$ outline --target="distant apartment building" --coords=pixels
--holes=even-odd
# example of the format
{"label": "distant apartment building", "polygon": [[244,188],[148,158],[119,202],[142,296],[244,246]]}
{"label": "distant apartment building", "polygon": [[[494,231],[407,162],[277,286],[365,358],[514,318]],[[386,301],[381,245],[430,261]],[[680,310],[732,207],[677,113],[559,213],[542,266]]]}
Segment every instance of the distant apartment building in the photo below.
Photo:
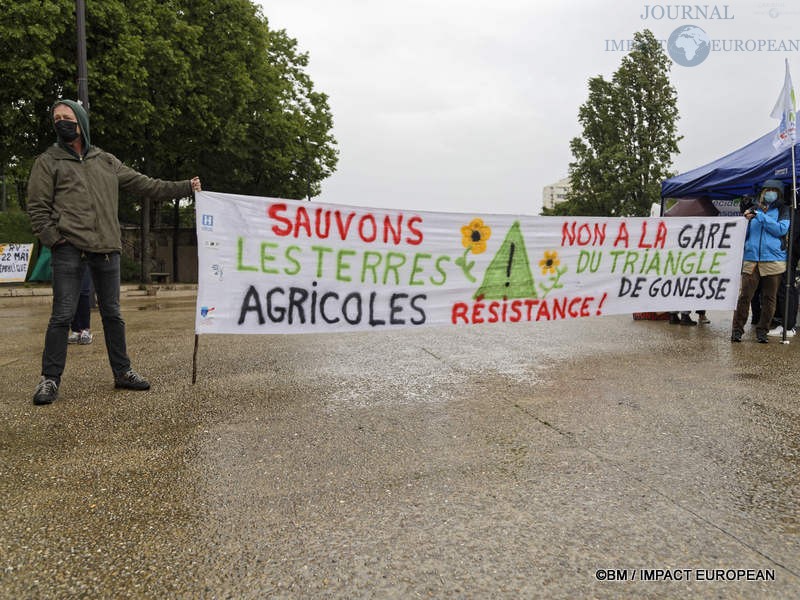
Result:
{"label": "distant apartment building", "polygon": [[569,178],[565,178],[548,185],[543,188],[543,200],[542,204],[544,208],[552,209],[555,205],[565,201],[567,192],[570,190],[570,182]]}

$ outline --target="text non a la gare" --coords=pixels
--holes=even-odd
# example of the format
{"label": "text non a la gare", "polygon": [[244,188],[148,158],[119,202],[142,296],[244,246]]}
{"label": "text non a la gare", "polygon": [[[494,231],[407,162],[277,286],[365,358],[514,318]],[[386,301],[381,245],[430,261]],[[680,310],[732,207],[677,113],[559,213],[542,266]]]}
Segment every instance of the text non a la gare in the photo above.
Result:
{"label": "text non a la gare", "polygon": [[[611,238],[613,247],[631,248],[664,248],[667,238],[668,229],[664,221],[659,221],[655,229],[651,227],[648,232],[648,221],[641,221],[639,229],[633,236],[633,247],[631,234],[628,225],[625,221],[621,221],[617,226],[615,235]],[[608,231],[608,223],[581,223],[573,221],[562,224],[561,246],[603,246],[606,242]]]}

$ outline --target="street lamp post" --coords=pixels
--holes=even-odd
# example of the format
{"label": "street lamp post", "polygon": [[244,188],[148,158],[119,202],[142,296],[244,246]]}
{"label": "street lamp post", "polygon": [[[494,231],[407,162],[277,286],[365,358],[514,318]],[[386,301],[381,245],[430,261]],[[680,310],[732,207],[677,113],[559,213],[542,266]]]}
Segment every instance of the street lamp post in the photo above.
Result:
{"label": "street lamp post", "polygon": [[306,158],[305,162],[306,174],[306,195],[307,201],[311,201],[312,173],[312,166],[315,161],[310,151],[314,149],[318,146],[318,143],[304,138],[304,145]]}
{"label": "street lamp post", "polygon": [[81,103],[86,111],[89,112],[88,85],[87,51],[86,42],[86,29],[85,6],[85,0],[76,0],[77,49],[77,83],[78,99]]}

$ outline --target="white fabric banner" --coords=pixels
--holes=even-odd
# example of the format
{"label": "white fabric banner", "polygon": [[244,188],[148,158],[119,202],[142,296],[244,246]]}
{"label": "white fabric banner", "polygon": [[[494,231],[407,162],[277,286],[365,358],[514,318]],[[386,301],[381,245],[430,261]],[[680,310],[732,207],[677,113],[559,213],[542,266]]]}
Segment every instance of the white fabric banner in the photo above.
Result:
{"label": "white fabric banner", "polygon": [[746,223],[743,217],[594,218],[442,213],[407,210],[388,210],[208,192],[196,193],[199,271],[196,334],[310,333],[372,330],[433,325],[461,327],[474,324],[504,322],[534,322],[649,311],[733,309],[737,300]]}
{"label": "white fabric banner", "polygon": [[28,269],[33,246],[32,244],[0,243],[0,283],[24,282]]}

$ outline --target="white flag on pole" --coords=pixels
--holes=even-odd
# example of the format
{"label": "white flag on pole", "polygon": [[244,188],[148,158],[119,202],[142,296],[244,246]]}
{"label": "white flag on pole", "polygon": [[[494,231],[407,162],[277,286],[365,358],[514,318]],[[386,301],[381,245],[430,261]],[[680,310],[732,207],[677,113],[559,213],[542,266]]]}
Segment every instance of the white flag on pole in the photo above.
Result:
{"label": "white flag on pole", "polygon": [[788,145],[794,142],[796,138],[796,98],[792,83],[789,67],[788,59],[786,59],[785,68],[785,79],[783,87],[771,113],[772,118],[780,119],[780,123],[773,143],[776,148]]}

